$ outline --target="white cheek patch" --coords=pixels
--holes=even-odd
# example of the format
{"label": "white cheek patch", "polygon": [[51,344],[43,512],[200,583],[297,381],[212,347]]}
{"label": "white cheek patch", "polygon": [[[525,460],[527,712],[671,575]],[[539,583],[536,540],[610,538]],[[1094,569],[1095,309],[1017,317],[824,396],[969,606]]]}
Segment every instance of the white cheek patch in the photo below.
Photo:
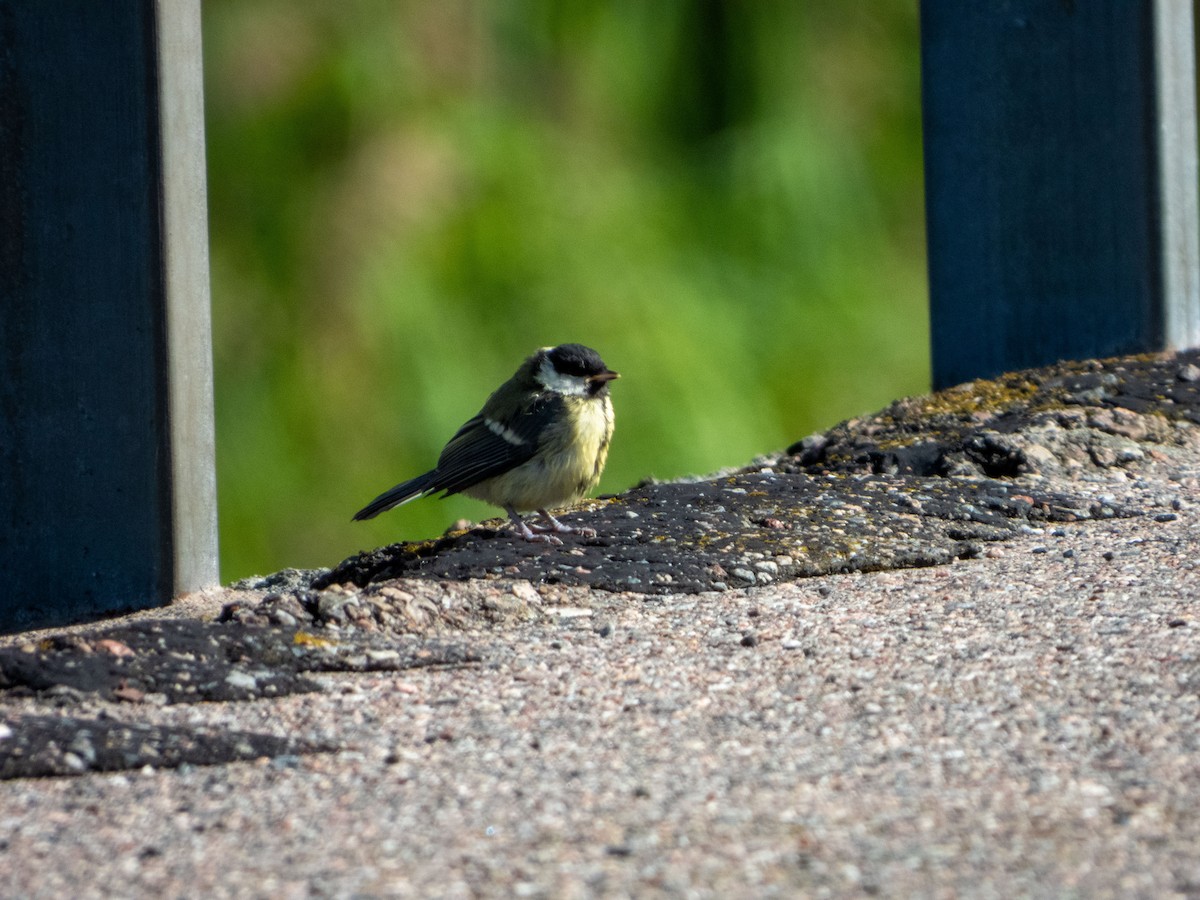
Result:
{"label": "white cheek patch", "polygon": [[560,373],[554,367],[552,362],[547,358],[541,365],[537,378],[544,388],[553,392],[566,395],[588,396],[589,383],[585,377]]}
{"label": "white cheek patch", "polygon": [[487,428],[495,434],[512,445],[519,446],[523,445],[527,442],[509,428],[498,422],[489,418],[485,418],[484,422]]}

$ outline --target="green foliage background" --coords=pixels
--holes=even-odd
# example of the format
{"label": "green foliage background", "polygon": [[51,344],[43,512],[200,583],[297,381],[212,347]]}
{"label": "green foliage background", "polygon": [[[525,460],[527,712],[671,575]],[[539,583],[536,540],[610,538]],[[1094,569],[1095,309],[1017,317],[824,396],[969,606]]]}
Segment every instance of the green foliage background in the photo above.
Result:
{"label": "green foliage background", "polygon": [[649,475],[665,478],[735,465],[928,384],[916,0],[727,2],[723,0],[205,0],[204,9],[221,540],[224,579],[291,566],[329,565],[362,548],[436,534],[457,518],[481,519],[496,512],[465,498],[420,501],[366,524],[349,522],[352,513],[381,490],[432,465],[442,444],[531,350],[570,339],[594,346],[623,377],[613,388],[619,423],[602,491],[618,491]]}

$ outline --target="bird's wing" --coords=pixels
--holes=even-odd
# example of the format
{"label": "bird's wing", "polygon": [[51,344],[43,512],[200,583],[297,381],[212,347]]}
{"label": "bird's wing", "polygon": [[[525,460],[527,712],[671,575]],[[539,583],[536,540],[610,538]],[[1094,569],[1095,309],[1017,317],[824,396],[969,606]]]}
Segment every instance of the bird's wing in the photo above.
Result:
{"label": "bird's wing", "polygon": [[443,490],[447,495],[456,493],[487,479],[500,475],[531,459],[538,450],[543,431],[562,411],[563,399],[558,395],[547,395],[534,401],[529,410],[504,425],[480,413],[464,424],[442,451],[435,473],[433,490]]}

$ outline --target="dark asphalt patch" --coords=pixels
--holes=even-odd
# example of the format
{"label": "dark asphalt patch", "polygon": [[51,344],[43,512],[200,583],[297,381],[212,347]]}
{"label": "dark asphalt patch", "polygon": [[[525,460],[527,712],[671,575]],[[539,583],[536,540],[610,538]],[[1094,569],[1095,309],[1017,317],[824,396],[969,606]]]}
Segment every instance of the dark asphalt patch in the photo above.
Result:
{"label": "dark asphalt patch", "polygon": [[216,624],[187,619],[159,619],[79,634],[51,637],[39,643],[0,648],[0,690],[39,693],[53,691],[60,696],[93,694],[110,701],[183,703],[251,700],[319,690],[319,684],[304,676],[304,672],[397,671],[421,666],[460,665],[479,660],[479,653],[461,643],[361,635],[311,634],[305,630]]}
{"label": "dark asphalt patch", "polygon": [[463,643],[366,635],[317,634],[294,628],[227,625],[182,619],[150,620],[92,632],[51,637],[37,643],[0,648],[0,690],[21,693],[55,693],[58,697],[92,694],[109,701],[174,703],[206,701],[242,701],[319,690],[319,685],[303,673],[323,671],[395,671],[417,667],[462,665],[480,660],[478,652]]}
{"label": "dark asphalt patch", "polygon": [[64,716],[23,715],[0,721],[0,779],[80,775],[89,772],[111,772],[151,766],[155,768],[176,768],[184,764],[209,765],[267,757],[276,758],[334,750],[332,746],[298,741],[273,735],[231,731],[206,732],[179,727],[166,727],[128,723],[106,718],[87,719]]}
{"label": "dark asphalt patch", "polygon": [[[316,633],[301,629],[211,623],[180,619],[142,621],[107,629],[51,637],[34,643],[0,648],[0,697],[37,697],[64,707],[80,707],[99,700],[129,704],[131,711],[144,704],[252,700],[320,690],[320,685],[304,673],[348,671],[394,671],[433,666],[460,666],[480,661],[480,652],[464,643],[395,635]],[[66,775],[152,766],[202,765],[331,749],[267,734],[245,733],[211,734],[183,727],[133,725],[105,718],[84,719],[64,716],[17,716],[0,725],[0,778]]]}
{"label": "dark asphalt patch", "polygon": [[142,701],[148,696],[162,702],[233,701],[318,690],[318,685],[300,674],[302,670],[282,634],[264,629],[225,630],[197,621],[169,620],[148,622],[90,633],[51,637],[38,643],[0,649],[0,689],[40,693],[54,691],[60,696],[95,694],[109,701]]}
{"label": "dark asphalt patch", "polygon": [[979,555],[985,543],[1006,539],[1039,522],[1068,522],[1128,515],[1132,512],[1069,495],[989,480],[894,478],[880,475],[815,477],[769,471],[688,483],[657,484],[630,491],[598,507],[562,517],[569,523],[585,524],[598,532],[596,539],[566,537],[563,547],[529,544],[506,528],[481,527],[427,542],[396,544],[354,556],[315,581],[315,590],[334,584],[367,585],[396,578],[467,579],[526,579],[536,584],[557,584],[656,594],[718,590],[833,573],[934,565]]}
{"label": "dark asphalt patch", "polygon": [[[1067,522],[1136,514],[1072,494],[1076,475],[1150,464],[1195,441],[1200,417],[1200,355],[1199,351],[1072,362],[980,380],[926,396],[902,399],[875,415],[852,419],[728,477],[639,487],[604,504],[564,517],[597,530],[595,540],[570,539],[561,548],[526,544],[498,522],[424,542],[392,545],[356,555],[313,580],[314,590],[341,583],[362,587],[396,578],[466,579],[513,578],[534,582],[652,593],[697,592],[834,573],[934,565],[977,555],[985,542],[1003,540],[1038,522]],[[293,596],[312,599],[313,591],[295,587]]]}

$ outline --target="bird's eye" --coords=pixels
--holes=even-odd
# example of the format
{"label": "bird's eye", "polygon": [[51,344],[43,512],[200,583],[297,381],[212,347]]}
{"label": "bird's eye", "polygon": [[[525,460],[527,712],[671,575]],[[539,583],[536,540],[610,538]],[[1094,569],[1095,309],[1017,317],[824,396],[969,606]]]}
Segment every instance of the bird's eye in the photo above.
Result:
{"label": "bird's eye", "polygon": [[576,364],[572,361],[564,361],[556,364],[556,368],[561,374],[581,377],[585,377],[588,373],[582,365]]}

